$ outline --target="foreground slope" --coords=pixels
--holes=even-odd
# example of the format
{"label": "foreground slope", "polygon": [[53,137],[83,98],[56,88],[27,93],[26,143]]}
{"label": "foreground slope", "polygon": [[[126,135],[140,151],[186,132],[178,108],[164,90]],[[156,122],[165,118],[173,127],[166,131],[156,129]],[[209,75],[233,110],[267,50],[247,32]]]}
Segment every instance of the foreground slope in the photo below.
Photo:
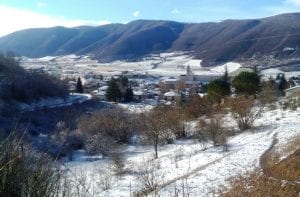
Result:
{"label": "foreground slope", "polygon": [[[260,167],[260,158],[269,148],[272,144],[275,138],[278,139],[277,148],[280,149],[291,139],[295,136],[299,135],[299,111],[284,111],[279,109],[271,111],[265,111],[262,116],[256,122],[256,129],[245,133],[240,134],[229,139],[229,151],[223,152],[221,147],[215,148],[210,144],[205,144],[190,140],[181,140],[169,145],[160,147],[158,160],[152,160],[153,152],[151,147],[137,146],[130,146],[125,149],[125,174],[115,176],[113,171],[110,167],[111,161],[104,158],[98,161],[86,162],[81,160],[86,157],[77,157],[77,161],[68,163],[67,167],[70,177],[74,182],[74,188],[78,180],[84,180],[85,187],[82,190],[83,193],[95,196],[129,196],[136,192],[140,192],[142,187],[140,179],[140,173],[147,169],[151,169],[151,174],[154,175],[152,180],[158,184],[155,190],[150,195],[174,196],[176,192],[179,196],[183,195],[196,196],[206,196],[211,195],[230,184],[230,179],[238,175],[242,175],[259,167]],[[230,126],[234,126],[229,119]]]}

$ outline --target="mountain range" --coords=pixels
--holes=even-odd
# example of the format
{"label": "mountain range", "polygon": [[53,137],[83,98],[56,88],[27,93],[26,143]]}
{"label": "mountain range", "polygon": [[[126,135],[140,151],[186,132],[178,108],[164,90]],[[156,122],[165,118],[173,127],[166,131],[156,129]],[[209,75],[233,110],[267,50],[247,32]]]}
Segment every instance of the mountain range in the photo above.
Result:
{"label": "mountain range", "polygon": [[0,51],[12,51],[16,54],[29,57],[36,57],[51,56],[73,54],[83,55],[88,54],[100,61],[105,62],[120,59],[136,59],[153,53],[177,51],[186,51],[197,58],[203,59],[203,65],[212,65],[234,60],[240,60],[246,58],[256,58],[264,56],[272,56],[275,58],[280,59],[300,57],[300,13],[290,13],[260,19],[238,20],[227,20],[219,22],[195,23],[185,23],[170,21],[146,20],[139,20],[124,24],[110,24],[96,27],[82,26],[72,28],[60,27],[27,29],[15,32],[0,38]]}

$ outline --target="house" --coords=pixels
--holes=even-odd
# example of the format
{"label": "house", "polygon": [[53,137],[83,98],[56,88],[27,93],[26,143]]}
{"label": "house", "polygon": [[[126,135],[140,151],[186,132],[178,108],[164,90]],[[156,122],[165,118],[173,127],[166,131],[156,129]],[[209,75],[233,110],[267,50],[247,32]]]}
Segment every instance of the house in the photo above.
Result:
{"label": "house", "polygon": [[68,88],[70,92],[75,92],[77,83],[76,81],[69,81],[68,84]]}
{"label": "house", "polygon": [[170,92],[166,92],[164,95],[164,100],[169,101],[175,101],[175,98],[179,95],[177,93],[173,91],[168,91]]}
{"label": "house", "polygon": [[175,89],[176,87],[176,85],[179,80],[179,79],[174,77],[171,77],[167,78],[163,78],[161,81],[161,82],[164,86],[166,89]]}
{"label": "house", "polygon": [[106,91],[108,87],[109,86],[103,86],[99,88],[98,89],[93,91],[92,94],[97,98],[101,100],[106,100]]}
{"label": "house", "polygon": [[140,90],[134,90],[133,93],[133,100],[136,102],[141,102],[145,100],[146,99],[148,99],[148,95],[147,94],[146,95],[144,91]]}

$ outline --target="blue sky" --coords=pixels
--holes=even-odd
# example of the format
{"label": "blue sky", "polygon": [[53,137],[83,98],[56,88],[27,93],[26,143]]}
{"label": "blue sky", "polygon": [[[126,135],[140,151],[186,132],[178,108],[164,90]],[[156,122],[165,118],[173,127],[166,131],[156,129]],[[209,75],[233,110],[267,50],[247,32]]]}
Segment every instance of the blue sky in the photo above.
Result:
{"label": "blue sky", "polygon": [[227,19],[234,19],[257,18],[290,12],[300,12],[300,0],[0,0],[0,26],[1,24],[0,36],[21,29],[33,27],[47,27],[59,25],[70,27],[81,25],[99,25],[111,23],[126,23],[133,20],[142,19],[153,19],[172,20],[184,22],[196,22],[219,21]]}

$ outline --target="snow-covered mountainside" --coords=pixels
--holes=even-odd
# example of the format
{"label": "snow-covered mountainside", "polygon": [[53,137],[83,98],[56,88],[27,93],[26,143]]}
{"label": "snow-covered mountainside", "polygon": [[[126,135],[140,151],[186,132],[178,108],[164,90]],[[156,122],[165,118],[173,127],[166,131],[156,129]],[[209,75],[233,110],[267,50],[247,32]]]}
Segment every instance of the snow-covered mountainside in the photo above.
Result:
{"label": "snow-covered mountainside", "polygon": [[[275,138],[278,139],[277,148],[279,150],[292,138],[300,134],[300,110],[291,111],[279,109],[271,110],[264,108],[262,115],[255,123],[255,129],[240,134],[232,137],[228,141],[229,147],[229,151],[223,151],[223,147],[213,147],[211,143],[201,143],[197,141],[188,139],[175,141],[175,143],[159,147],[159,158],[154,160],[152,147],[136,145],[131,145],[124,148],[125,162],[125,173],[120,175],[115,175],[114,171],[111,167],[112,160],[100,156],[96,158],[91,158],[84,153],[79,151],[74,157],[74,161],[68,162],[65,166],[69,178],[73,180],[74,188],[74,192],[80,193],[81,192],[93,196],[132,196],[135,192],[139,192],[143,183],[141,175],[142,172],[149,172],[151,181],[157,184],[155,191],[150,192],[150,196],[156,194],[163,196],[174,196],[175,194],[193,196],[211,196],[221,189],[229,184],[229,179],[239,175],[242,175],[259,167],[259,161],[264,152],[268,150]],[[230,117],[226,117],[227,126],[236,127],[235,123]],[[195,121],[188,124],[190,130],[195,129]]]}

